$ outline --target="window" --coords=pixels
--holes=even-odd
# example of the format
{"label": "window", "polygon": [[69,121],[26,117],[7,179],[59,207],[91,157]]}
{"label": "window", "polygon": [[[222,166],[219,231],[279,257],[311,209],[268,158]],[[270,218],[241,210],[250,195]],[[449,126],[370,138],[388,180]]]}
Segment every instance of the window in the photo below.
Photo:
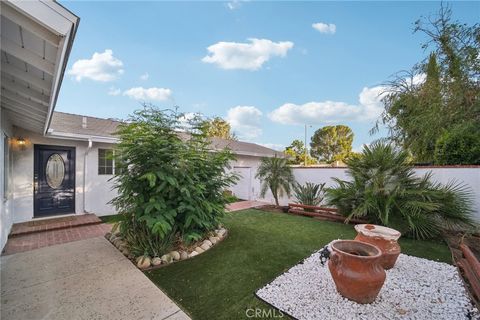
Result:
{"label": "window", "polygon": [[111,149],[98,149],[98,174],[101,175],[112,175],[114,172],[114,167],[113,150]]}

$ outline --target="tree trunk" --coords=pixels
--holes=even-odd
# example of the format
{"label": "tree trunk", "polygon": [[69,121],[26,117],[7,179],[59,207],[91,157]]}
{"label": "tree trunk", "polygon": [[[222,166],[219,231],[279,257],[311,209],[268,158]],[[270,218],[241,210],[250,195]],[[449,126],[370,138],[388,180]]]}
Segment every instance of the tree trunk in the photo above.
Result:
{"label": "tree trunk", "polygon": [[279,204],[278,200],[278,196],[275,191],[275,193],[272,192],[275,200],[276,205],[278,208]]}

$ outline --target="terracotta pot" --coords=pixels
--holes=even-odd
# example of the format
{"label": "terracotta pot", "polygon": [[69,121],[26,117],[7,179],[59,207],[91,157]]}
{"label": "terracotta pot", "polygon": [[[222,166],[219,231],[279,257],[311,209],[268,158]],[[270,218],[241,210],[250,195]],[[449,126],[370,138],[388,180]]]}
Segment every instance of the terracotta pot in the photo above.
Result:
{"label": "terracotta pot", "polygon": [[386,277],[386,273],[381,264],[381,250],[374,246],[366,243],[350,240],[338,240],[331,243],[331,250],[330,259],[328,264],[330,272],[335,283],[338,292],[343,296],[358,303],[364,304],[373,302],[377,296],[383,285]]}
{"label": "terracotta pot", "polygon": [[357,233],[355,240],[368,243],[377,246],[382,252],[382,263],[383,267],[387,270],[393,268],[400,253],[401,249],[397,241],[401,235],[399,231],[389,228],[381,226],[369,224],[360,224],[355,226]]}

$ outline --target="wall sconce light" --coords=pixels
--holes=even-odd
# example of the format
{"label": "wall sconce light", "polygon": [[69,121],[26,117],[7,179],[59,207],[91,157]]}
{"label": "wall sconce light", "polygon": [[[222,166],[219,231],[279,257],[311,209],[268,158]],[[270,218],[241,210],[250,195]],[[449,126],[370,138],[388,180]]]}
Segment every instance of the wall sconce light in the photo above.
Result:
{"label": "wall sconce light", "polygon": [[20,137],[16,139],[16,141],[18,145],[20,150],[25,150],[26,146],[26,140],[24,138]]}

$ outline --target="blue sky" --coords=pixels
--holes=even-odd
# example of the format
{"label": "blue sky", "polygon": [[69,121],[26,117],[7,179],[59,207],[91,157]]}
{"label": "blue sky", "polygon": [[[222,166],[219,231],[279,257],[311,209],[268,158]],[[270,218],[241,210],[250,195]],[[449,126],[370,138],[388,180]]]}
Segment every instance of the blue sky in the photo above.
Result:
{"label": "blue sky", "polygon": [[[209,116],[220,116],[228,120],[241,139],[279,148],[289,145],[293,139],[304,139],[304,123],[310,124],[309,135],[321,126],[335,124],[348,124],[355,133],[354,146],[357,150],[377,137],[368,134],[382,108],[378,95],[381,91],[381,85],[395,72],[408,69],[429,54],[420,48],[425,36],[412,33],[413,22],[421,16],[437,12],[440,2],[159,2],[61,2],[81,18],[80,24],[57,105],[55,110],[101,117],[126,118],[145,100],[163,108],[179,105],[182,112],[199,112]],[[451,4],[455,18],[470,25],[478,21],[480,6],[479,2],[455,2]]]}

